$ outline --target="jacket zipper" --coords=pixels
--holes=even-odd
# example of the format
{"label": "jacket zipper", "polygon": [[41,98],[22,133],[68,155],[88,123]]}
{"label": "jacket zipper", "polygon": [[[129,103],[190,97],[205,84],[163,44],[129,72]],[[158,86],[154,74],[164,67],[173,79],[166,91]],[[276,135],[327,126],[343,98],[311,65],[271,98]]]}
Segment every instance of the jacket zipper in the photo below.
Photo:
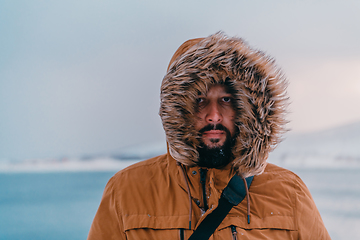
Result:
{"label": "jacket zipper", "polygon": [[199,170],[200,172],[200,182],[202,186],[203,198],[203,202],[204,210],[207,211],[208,209],[207,199],[206,194],[206,179],[207,169],[200,168]]}
{"label": "jacket zipper", "polygon": [[237,240],[237,234],[236,227],[233,225],[230,226],[232,234],[232,238],[233,240]]}
{"label": "jacket zipper", "polygon": [[182,228],[180,229],[179,230],[179,236],[180,240],[184,240],[184,229]]}

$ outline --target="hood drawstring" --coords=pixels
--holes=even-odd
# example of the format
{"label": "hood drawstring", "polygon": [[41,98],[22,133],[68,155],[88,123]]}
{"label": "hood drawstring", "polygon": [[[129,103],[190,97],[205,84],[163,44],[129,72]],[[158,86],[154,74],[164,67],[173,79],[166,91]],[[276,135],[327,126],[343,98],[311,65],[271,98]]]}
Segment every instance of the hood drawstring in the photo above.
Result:
{"label": "hood drawstring", "polygon": [[190,189],[187,178],[186,179],[185,170],[184,171],[183,167],[181,163],[177,162],[177,165],[180,166],[182,174],[186,184],[188,194],[189,202],[189,230],[191,230],[191,226],[192,212],[192,202]]}
{"label": "hood drawstring", "polygon": [[246,180],[241,173],[240,175],[244,183],[246,191],[247,205],[247,221],[249,225],[250,223],[250,197],[248,188]]}

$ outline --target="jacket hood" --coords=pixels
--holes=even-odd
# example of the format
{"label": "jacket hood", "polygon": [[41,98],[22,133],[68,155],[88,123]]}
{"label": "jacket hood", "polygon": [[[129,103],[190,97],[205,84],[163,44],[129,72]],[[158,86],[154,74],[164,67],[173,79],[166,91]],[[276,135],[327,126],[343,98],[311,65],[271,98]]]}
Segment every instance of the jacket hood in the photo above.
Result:
{"label": "jacket hood", "polygon": [[287,122],[284,117],[286,104],[286,81],[280,70],[276,67],[274,60],[260,51],[250,48],[241,38],[229,37],[220,32],[208,37],[189,40],[182,44],[171,59],[167,72],[162,82],[161,91],[160,115],[165,132],[170,154],[177,161],[188,166],[197,165],[199,155],[197,149],[200,144],[200,133],[194,129],[194,124],[196,111],[195,104],[199,94],[206,94],[209,88],[215,84],[224,84],[230,87],[234,98],[236,115],[234,122],[238,132],[232,151],[234,158],[231,164],[235,171],[245,177],[260,174],[264,171],[268,155],[280,141]]}

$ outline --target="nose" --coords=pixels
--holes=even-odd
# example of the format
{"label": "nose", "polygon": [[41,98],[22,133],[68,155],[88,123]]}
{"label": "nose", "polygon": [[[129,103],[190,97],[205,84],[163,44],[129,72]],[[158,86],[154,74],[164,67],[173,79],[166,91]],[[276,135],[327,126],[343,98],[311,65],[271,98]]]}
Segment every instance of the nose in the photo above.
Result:
{"label": "nose", "polygon": [[219,109],[219,107],[217,103],[213,103],[208,106],[207,116],[206,114],[206,120],[208,123],[215,124],[220,123],[222,120],[222,115]]}

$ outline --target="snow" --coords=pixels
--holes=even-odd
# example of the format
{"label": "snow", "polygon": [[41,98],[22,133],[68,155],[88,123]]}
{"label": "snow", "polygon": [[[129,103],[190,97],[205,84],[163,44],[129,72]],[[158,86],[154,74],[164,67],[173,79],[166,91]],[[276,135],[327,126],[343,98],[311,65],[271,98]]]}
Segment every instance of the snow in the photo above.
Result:
{"label": "snow", "polygon": [[269,161],[278,165],[286,167],[319,168],[348,168],[360,168],[360,122],[330,129],[324,131],[305,134],[289,135],[285,137],[284,141],[280,143],[278,147],[269,157]]}
{"label": "snow", "polygon": [[70,171],[74,172],[81,171],[115,171],[120,170],[130,165],[140,161],[140,159],[134,160],[119,160],[111,158],[103,157],[105,158],[96,158],[87,160],[77,159],[66,159],[68,158],[58,160],[56,159],[38,159],[12,163],[13,162],[0,163],[0,172],[57,172]]}
{"label": "snow", "polygon": [[[347,169],[360,168],[360,122],[355,123],[323,131],[304,134],[290,134],[286,135],[284,140],[270,155],[268,161],[286,168],[320,168]],[[33,159],[29,159],[21,161],[0,160],[0,172],[41,172],[64,171],[110,171],[119,170],[139,161],[153,157],[162,154],[166,152],[166,144],[163,142],[156,142],[145,144],[123,148],[116,153],[75,158]]]}

